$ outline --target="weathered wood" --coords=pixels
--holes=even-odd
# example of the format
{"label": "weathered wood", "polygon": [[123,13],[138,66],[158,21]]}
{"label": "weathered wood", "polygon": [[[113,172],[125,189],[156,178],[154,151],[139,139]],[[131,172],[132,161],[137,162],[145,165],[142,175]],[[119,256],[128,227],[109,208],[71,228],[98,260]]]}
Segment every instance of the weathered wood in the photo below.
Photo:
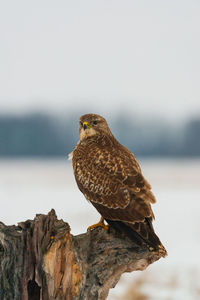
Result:
{"label": "weathered wood", "polygon": [[127,238],[121,236],[112,229],[108,232],[102,228],[98,228],[81,235],[75,236],[71,235],[69,225],[62,220],[58,220],[53,209],[48,215],[36,215],[35,220],[28,220],[17,225],[19,226],[7,226],[0,222],[0,300],[7,300],[82,300],[86,299],[91,300],[101,300],[106,299],[110,288],[114,287],[118,281],[122,273],[145,269],[147,266],[160,258],[161,254],[149,251],[145,244],[139,247]]}

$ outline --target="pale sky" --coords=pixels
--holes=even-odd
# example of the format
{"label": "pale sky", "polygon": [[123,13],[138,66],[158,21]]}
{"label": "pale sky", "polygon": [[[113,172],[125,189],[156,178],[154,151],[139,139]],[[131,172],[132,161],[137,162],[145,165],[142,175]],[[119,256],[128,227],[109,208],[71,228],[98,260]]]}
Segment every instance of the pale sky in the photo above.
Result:
{"label": "pale sky", "polygon": [[78,105],[95,112],[110,112],[115,106],[115,111],[128,109],[130,113],[138,112],[142,114],[158,114],[176,118],[200,113],[200,1],[188,0],[169,0],[165,1],[133,0],[79,0],[37,0],[31,1],[23,0],[0,0],[0,112],[22,112],[34,109],[48,111],[61,111],[71,109],[75,110]]}

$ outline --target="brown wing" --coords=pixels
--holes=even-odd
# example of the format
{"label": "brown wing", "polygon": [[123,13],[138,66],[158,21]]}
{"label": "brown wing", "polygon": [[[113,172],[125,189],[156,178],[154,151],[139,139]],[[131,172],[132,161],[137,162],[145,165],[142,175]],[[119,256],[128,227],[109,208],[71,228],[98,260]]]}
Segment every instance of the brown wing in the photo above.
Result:
{"label": "brown wing", "polygon": [[127,235],[139,245],[144,242],[151,247],[159,251],[163,257],[166,256],[166,250],[153,230],[152,221],[154,217],[150,204],[155,202],[154,195],[150,192],[151,187],[148,182],[144,179],[139,166],[133,154],[127,149],[118,143],[114,138],[105,136],[97,136],[89,138],[78,144],[73,153],[73,165],[75,177],[79,188],[85,196],[95,207],[103,217],[111,226]]}
{"label": "brown wing", "polygon": [[127,149],[121,145],[113,138],[105,136],[96,136],[98,137],[88,138],[84,143],[79,143],[73,154],[73,164],[75,176],[78,186],[85,196],[97,209],[105,219],[118,220],[133,223],[142,221],[146,218],[153,218],[153,213],[149,202],[155,202],[155,199],[150,190],[151,188],[147,181],[143,177],[139,166],[133,154]]}

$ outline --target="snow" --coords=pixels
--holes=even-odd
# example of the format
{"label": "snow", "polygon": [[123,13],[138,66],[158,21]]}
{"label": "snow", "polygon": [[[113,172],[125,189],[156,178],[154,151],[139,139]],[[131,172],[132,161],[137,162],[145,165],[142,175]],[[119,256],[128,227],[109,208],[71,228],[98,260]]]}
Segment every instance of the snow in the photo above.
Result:
{"label": "snow", "polygon": [[[198,280],[200,273],[200,261],[199,257],[200,247],[200,160],[186,160],[182,159],[176,160],[164,160],[159,159],[140,161],[144,175],[151,184],[153,191],[158,201],[153,207],[156,218],[154,225],[155,230],[168,251],[168,257],[160,260],[149,267],[145,271],[128,274],[124,274],[118,284],[109,294],[108,300],[125,299],[125,292],[139,280],[143,282],[138,290],[148,296],[148,299],[157,300],[193,300],[200,299],[200,284]],[[78,234],[86,231],[88,226],[96,222],[99,218],[99,214],[85,199],[78,189],[74,179],[71,164],[67,159],[59,160],[0,160],[0,220],[6,224],[16,224],[27,219],[33,219],[36,213],[46,213],[54,208],[58,216],[70,224],[72,233]]]}

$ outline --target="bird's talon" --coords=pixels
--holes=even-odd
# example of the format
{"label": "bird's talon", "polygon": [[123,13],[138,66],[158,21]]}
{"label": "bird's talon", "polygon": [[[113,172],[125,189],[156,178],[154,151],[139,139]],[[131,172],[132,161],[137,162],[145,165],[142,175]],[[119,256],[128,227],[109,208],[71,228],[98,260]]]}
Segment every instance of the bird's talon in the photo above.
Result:
{"label": "bird's talon", "polygon": [[87,228],[87,231],[92,230],[98,227],[101,227],[105,229],[106,230],[110,229],[109,228],[109,225],[105,225],[103,217],[101,217],[100,221],[97,223],[92,225]]}
{"label": "bird's talon", "polygon": [[109,228],[109,225],[104,225],[103,229],[104,228],[107,232]]}

